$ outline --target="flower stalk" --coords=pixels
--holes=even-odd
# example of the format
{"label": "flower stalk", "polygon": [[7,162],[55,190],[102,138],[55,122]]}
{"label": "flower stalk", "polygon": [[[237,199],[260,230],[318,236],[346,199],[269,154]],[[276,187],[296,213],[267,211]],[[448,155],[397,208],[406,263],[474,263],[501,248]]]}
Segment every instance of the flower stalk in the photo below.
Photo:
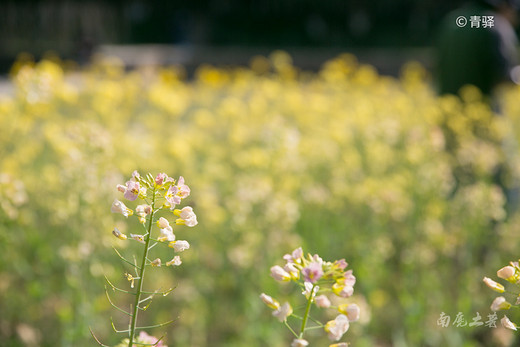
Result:
{"label": "flower stalk", "polygon": [[[356,280],[352,270],[345,270],[348,265],[344,259],[337,260],[333,262],[324,261],[318,254],[305,256],[300,246],[291,253],[282,256],[286,263],[283,267],[279,265],[271,267],[271,277],[280,282],[295,282],[303,289],[302,294],[306,299],[305,309],[302,316],[293,313],[293,307],[287,302],[282,305],[274,298],[264,293],[260,294],[260,299],[272,310],[272,314],[289,329],[295,338],[291,343],[291,347],[304,347],[309,345],[308,341],[304,339],[306,331],[313,329],[323,329],[331,341],[339,341],[347,331],[350,323],[359,320],[359,306],[353,303],[345,303],[333,307],[327,295],[334,295],[346,299],[353,295]],[[310,315],[311,308],[313,303],[320,309],[332,308],[338,311],[339,315],[333,320],[329,321],[324,324]],[[287,320],[292,317],[301,321],[299,335],[289,324]],[[330,346],[343,346],[347,343],[338,343]],[[310,320],[316,324],[311,324]]]}
{"label": "flower stalk", "polygon": [[[137,171],[133,171],[132,178],[123,185],[118,185],[117,190],[123,194],[125,199],[130,201],[141,200],[142,204],[136,206],[134,211],[115,198],[110,211],[123,215],[126,219],[134,215],[145,230],[145,234],[131,234],[127,235],[115,228],[111,233],[121,242],[138,242],[142,248],[142,256],[139,266],[134,255],[134,263],[130,261],[114,248],[115,252],[121,260],[132,267],[136,271],[132,274],[126,272],[124,275],[129,283],[131,290],[120,289],[115,286],[106,278],[107,282],[113,290],[122,293],[134,295],[134,303],[129,312],[115,305],[106,291],[107,298],[112,306],[122,313],[130,317],[128,329],[118,330],[112,320],[112,327],[116,333],[125,333],[129,335],[116,347],[150,346],[167,347],[162,341],[164,336],[158,339],[147,334],[142,330],[160,327],[171,324],[173,320],[153,325],[137,326],[137,321],[139,310],[144,311],[148,309],[155,295],[160,294],[166,297],[174,288],[163,291],[144,291],[144,281],[147,267],[160,267],[164,265],[168,267],[176,267],[181,265],[182,261],[180,255],[175,255],[168,260],[149,255],[154,252],[154,247],[160,243],[168,247],[173,248],[173,252],[178,254],[190,248],[190,244],[185,240],[177,240],[174,231],[174,226],[192,227],[198,224],[197,217],[190,206],[186,206],[179,210],[174,208],[190,195],[190,188],[184,183],[184,179],[181,175],[177,181],[163,173],[158,174],[155,178],[149,173],[143,178]],[[155,222],[160,230],[153,235]],[[156,220],[158,213],[164,210],[163,216]],[[167,217],[173,218],[173,227]],[[102,346],[98,339],[92,334],[97,342]],[[137,330],[142,331],[137,336]]]}
{"label": "flower stalk", "polygon": [[303,336],[306,326],[307,322],[310,312],[311,306],[313,299],[313,294],[316,286],[317,285],[313,284],[306,306],[304,316],[303,316],[301,328],[299,336],[300,339],[304,337]]}
{"label": "flower stalk", "polygon": [[144,247],[139,276],[133,309],[131,320],[130,333],[130,337],[128,347],[132,347],[134,339],[139,306],[141,295],[143,290],[143,286],[144,278],[146,267],[146,261],[148,254],[149,249],[149,245],[151,238],[151,234],[155,209],[155,203],[156,193],[155,186],[152,190],[152,194],[151,211],[148,222],[147,233],[145,236],[145,245]]}

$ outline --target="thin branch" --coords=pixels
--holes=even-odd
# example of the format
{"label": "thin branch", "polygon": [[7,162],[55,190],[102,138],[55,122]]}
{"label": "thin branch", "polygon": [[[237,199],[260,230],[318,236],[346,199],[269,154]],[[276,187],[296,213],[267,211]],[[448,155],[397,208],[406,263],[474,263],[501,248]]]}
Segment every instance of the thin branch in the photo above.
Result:
{"label": "thin branch", "polygon": [[106,296],[110,304],[115,308],[121,312],[126,314],[126,315],[130,316],[132,315],[128,312],[120,308],[113,303],[108,293],[107,288],[105,285],[105,290]]}
{"label": "thin branch", "polygon": [[132,263],[126,259],[119,253],[115,247],[113,248],[117,255],[125,262],[139,270],[141,269],[137,266],[137,264]]}
{"label": "thin branch", "polygon": [[306,327],[305,330],[306,331],[308,330],[321,329],[324,327],[322,326],[313,326],[309,327]]}
{"label": "thin branch", "polygon": [[[134,265],[136,273],[136,276],[140,278],[139,272],[137,272],[142,270],[141,267],[137,266],[137,260],[135,254],[133,256],[134,261]],[[144,263],[143,261],[143,265],[144,267]]]}
{"label": "thin branch", "polygon": [[100,346],[105,347],[111,347],[100,342],[96,336],[94,334],[91,327],[89,327],[89,330],[91,334],[94,339]]}
{"label": "thin branch", "polygon": [[154,294],[153,294],[149,295],[149,296],[145,298],[140,300],[139,303],[140,304],[145,302],[149,300],[152,300],[154,296]]}
{"label": "thin branch", "polygon": [[[170,241],[161,241],[157,239],[155,239],[151,237],[150,238],[151,241],[155,241],[156,243],[156,244],[160,244],[165,246],[168,247]],[[155,244],[153,245],[155,246]]]}
{"label": "thin branch", "polygon": [[296,332],[291,328],[286,319],[284,322],[284,323],[287,327],[292,333],[297,339],[298,337],[298,336]]}
{"label": "thin branch", "polygon": [[106,276],[104,276],[107,282],[111,287],[114,291],[115,290],[129,294],[134,295],[136,294],[133,292],[132,292],[125,290],[119,288],[112,284]]}
{"label": "thin branch", "polygon": [[170,289],[166,291],[161,293],[163,296],[166,296],[170,293],[175,289],[176,289],[176,285],[175,287],[171,287]]}
{"label": "thin branch", "polygon": [[147,305],[143,307],[137,306],[138,309],[142,311],[146,311],[150,305],[151,304],[151,300]]}
{"label": "thin branch", "polygon": [[120,330],[116,329],[116,328],[113,321],[112,316],[110,319],[113,330],[117,333],[122,333],[129,332],[128,328],[127,330]]}
{"label": "thin branch", "polygon": [[309,319],[310,319],[318,325],[317,327],[319,328],[323,328],[324,326],[321,322],[314,318],[309,315]]}
{"label": "thin branch", "polygon": [[135,328],[138,329],[148,329],[160,327],[168,325],[174,322],[175,322],[175,320],[171,320],[166,322],[154,325],[149,326],[137,327]]}
{"label": "thin branch", "polygon": [[160,294],[164,296],[168,295],[171,292],[175,289],[177,288],[175,287],[177,286],[169,288],[167,291],[162,292],[160,291],[153,291],[155,292],[147,291],[141,291],[142,294]]}

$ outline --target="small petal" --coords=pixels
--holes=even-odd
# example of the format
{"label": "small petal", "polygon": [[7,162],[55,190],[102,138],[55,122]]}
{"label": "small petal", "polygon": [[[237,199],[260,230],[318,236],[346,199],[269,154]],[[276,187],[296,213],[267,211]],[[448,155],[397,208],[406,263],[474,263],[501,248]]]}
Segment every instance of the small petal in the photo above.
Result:
{"label": "small petal", "polygon": [[157,258],[150,263],[152,265],[150,266],[156,267],[160,267],[161,265],[162,264],[160,259],[158,258]]}
{"label": "small petal", "polygon": [[322,263],[312,261],[308,266],[307,266],[303,268],[301,272],[306,282],[316,283],[323,275]]}
{"label": "small petal", "polygon": [[336,283],[334,283],[332,287],[333,292],[338,296],[345,298],[347,298],[353,295],[354,290],[352,286],[347,286]]}
{"label": "small petal", "polygon": [[180,256],[175,256],[174,258],[166,263],[166,266],[180,266],[182,263]]}
{"label": "small petal", "polygon": [[136,181],[140,179],[141,177],[137,170],[134,170],[132,174],[132,179],[130,180]]}
{"label": "small petal", "polygon": [[114,213],[119,213],[126,217],[127,217],[133,214],[133,212],[131,209],[127,208],[125,204],[117,199],[115,199],[112,204],[111,208],[111,212]]}
{"label": "small petal", "polygon": [[134,234],[130,234],[131,238],[141,243],[145,244],[144,237],[143,235]]}
{"label": "small petal", "polygon": [[173,211],[176,216],[180,217],[180,218],[176,220],[176,224],[181,225],[185,225],[191,227],[192,227],[198,224],[196,215],[193,211],[192,207],[188,206],[187,206],[182,209],[176,209]]}
{"label": "small petal", "polygon": [[304,282],[304,285],[305,289],[302,293],[308,300],[311,295],[314,298],[316,294],[319,290],[319,286],[315,285],[314,285],[310,282]]}
{"label": "small petal", "polygon": [[356,321],[359,319],[360,313],[360,309],[358,305],[356,304],[342,304],[344,305],[339,305],[338,310],[341,313],[345,314],[350,322]]}
{"label": "small petal", "polygon": [[291,344],[291,347],[306,347],[310,344],[304,339],[294,339]]}
{"label": "small petal", "polygon": [[291,279],[296,280],[298,280],[300,276],[300,272],[299,271],[294,264],[295,263],[288,263],[284,266],[284,270],[291,275]]}
{"label": "small petal", "polygon": [[131,180],[126,183],[126,189],[124,195],[124,196],[127,200],[134,201],[138,197],[140,188],[139,182],[133,181]]}
{"label": "small petal", "polygon": [[183,199],[190,195],[190,188],[183,182],[185,181],[183,176],[180,176],[178,182],[177,181],[177,186],[179,189],[178,193],[176,194],[181,198]]}
{"label": "small petal", "polygon": [[165,195],[165,198],[170,206],[171,209],[174,210],[174,207],[179,204],[180,204],[181,200],[181,199],[178,195],[177,197],[178,190],[179,190],[177,186],[171,186],[168,190]]}
{"label": "small petal", "polygon": [[167,177],[168,177],[167,174],[163,173],[160,173],[156,176],[155,181],[156,185],[161,186],[164,182]]}
{"label": "small petal", "polygon": [[353,287],[354,286],[356,282],[356,278],[353,274],[353,271],[351,270],[347,270],[349,271],[346,271],[342,280],[343,280],[343,283],[347,286],[349,286]]}
{"label": "small petal", "polygon": [[138,205],[136,208],[136,214],[143,217],[150,214],[152,210],[150,205],[145,204],[141,204],[143,205]]}
{"label": "small petal", "polygon": [[182,252],[190,248],[190,246],[188,242],[184,240],[180,240],[178,241],[174,241],[169,243],[169,247],[174,248],[175,251],[178,252]]}
{"label": "small petal", "polygon": [[173,230],[171,226],[167,226],[166,228],[160,229],[161,235],[158,239],[158,241],[162,242],[166,241],[170,242],[175,241],[175,235],[173,234]]}
{"label": "small petal", "polygon": [[511,322],[507,316],[504,316],[501,320],[501,322],[502,326],[508,329],[517,331],[517,326],[515,323]]}
{"label": "small petal", "polygon": [[339,259],[341,260],[337,260],[334,262],[334,266],[340,270],[344,270],[348,265],[348,263],[344,260],[346,259]]}
{"label": "small petal", "polygon": [[280,307],[274,311],[273,312],[272,314],[281,322],[285,321],[293,312],[293,310],[289,303],[286,302]]}
{"label": "small petal", "polygon": [[160,217],[158,221],[157,220],[157,225],[161,228],[163,229],[169,227],[170,225],[168,221],[168,220],[163,217]]}
{"label": "small petal", "polygon": [[327,333],[330,340],[334,341],[338,341],[349,328],[349,322],[348,318],[344,315],[340,314],[332,321],[327,322],[324,328]]}

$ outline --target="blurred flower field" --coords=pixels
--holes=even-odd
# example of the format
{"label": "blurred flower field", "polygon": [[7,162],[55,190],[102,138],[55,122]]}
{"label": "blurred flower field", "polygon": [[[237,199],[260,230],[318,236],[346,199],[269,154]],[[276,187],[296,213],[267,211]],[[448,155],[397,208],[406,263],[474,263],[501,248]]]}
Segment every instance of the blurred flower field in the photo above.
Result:
{"label": "blurred flower field", "polygon": [[[110,213],[110,206],[117,194],[115,187],[135,170],[184,176],[194,193],[186,200],[197,210],[198,227],[188,232],[191,245],[180,268],[161,267],[148,279],[156,287],[177,287],[168,297],[156,299],[154,310],[142,313],[143,323],[177,318],[175,324],[157,330],[169,346],[288,346],[292,338],[273,317],[258,296],[267,291],[283,301],[293,290],[272,280],[269,268],[284,254],[300,246],[327,259],[346,259],[358,280],[352,300],[361,307],[361,318],[345,335],[351,346],[501,346],[514,336],[503,328],[440,326],[437,321],[443,312],[453,318],[461,311],[469,323],[478,311],[483,320],[491,313],[489,292],[480,279],[520,255],[519,213],[506,210],[506,199],[495,178],[506,171],[508,184],[514,185],[520,166],[515,147],[520,135],[520,86],[505,90],[501,97],[504,116],[495,116],[476,89],[467,87],[460,98],[436,96],[425,70],[415,63],[405,66],[399,79],[378,75],[373,67],[358,64],[352,55],[343,55],[324,64],[318,73],[299,71],[284,52],[275,52],[267,58],[256,57],[249,68],[199,67],[193,80],[186,81],[181,67],[149,68],[128,71],[114,58],[100,58],[80,72],[68,73],[60,61],[21,62],[13,67],[14,96],[0,96],[0,340],[3,346],[95,346],[89,326],[104,343],[116,345],[121,339],[112,332],[110,316],[119,327],[127,323],[110,305],[105,295],[105,275],[121,288],[129,284],[122,274],[127,271],[112,248],[134,247],[112,236],[113,226],[129,234],[128,225]],[[313,346],[328,346],[327,337],[317,333]],[[128,307],[127,298],[114,296],[119,306]],[[519,323],[520,314],[508,311],[508,318]]]}

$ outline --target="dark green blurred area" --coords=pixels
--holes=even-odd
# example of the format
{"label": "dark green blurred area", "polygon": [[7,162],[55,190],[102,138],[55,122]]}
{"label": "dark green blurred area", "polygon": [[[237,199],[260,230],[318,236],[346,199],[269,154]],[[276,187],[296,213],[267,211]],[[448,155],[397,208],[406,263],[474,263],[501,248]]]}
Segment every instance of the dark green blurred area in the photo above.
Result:
{"label": "dark green blurred area", "polygon": [[337,0],[315,1],[307,0],[245,1],[239,0],[163,1],[17,1],[7,0],[0,3],[0,71],[6,72],[20,52],[29,52],[38,58],[46,51],[53,50],[62,58],[85,62],[98,45],[154,43],[188,46],[216,46],[267,47],[271,49],[296,47],[329,48],[334,47],[346,50],[363,47],[381,47],[394,48],[427,46],[431,44],[437,27],[445,14],[460,5],[462,1],[379,1]]}

